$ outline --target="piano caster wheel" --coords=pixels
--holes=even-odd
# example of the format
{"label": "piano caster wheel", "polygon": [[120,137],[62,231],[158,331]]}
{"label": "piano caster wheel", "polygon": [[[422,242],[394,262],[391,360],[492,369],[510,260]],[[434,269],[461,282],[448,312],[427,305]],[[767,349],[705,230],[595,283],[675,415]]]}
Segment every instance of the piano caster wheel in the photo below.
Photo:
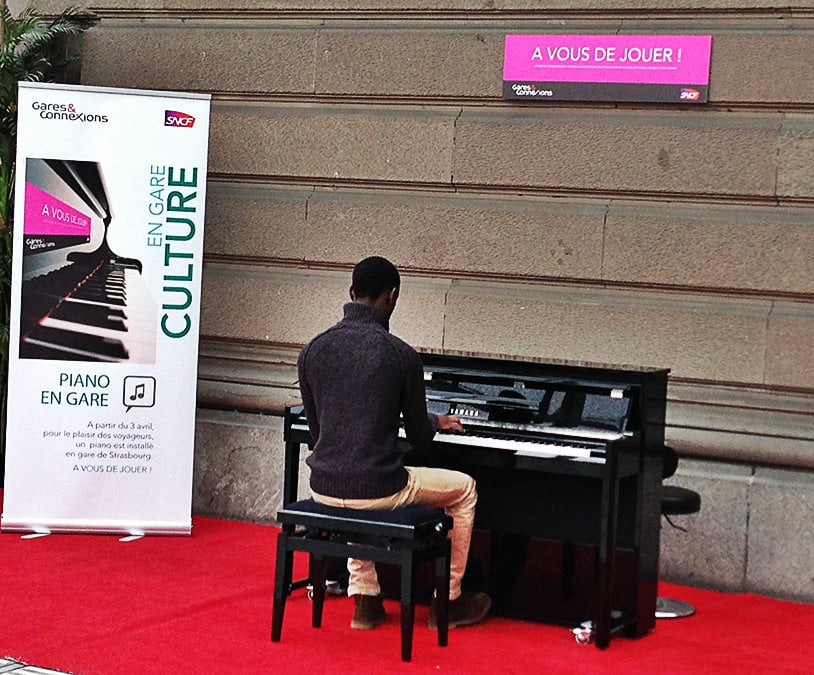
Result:
{"label": "piano caster wheel", "polygon": [[578,627],[572,629],[576,643],[583,645],[587,645],[591,643],[593,639],[593,634],[594,630],[592,621],[585,621]]}

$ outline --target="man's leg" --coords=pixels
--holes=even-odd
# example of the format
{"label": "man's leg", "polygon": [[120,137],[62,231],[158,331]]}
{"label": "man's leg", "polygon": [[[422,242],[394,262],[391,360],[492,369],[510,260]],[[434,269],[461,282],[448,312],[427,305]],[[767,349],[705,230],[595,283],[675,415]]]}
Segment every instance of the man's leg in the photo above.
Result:
{"label": "man's leg", "polygon": [[417,504],[433,508],[443,508],[447,514],[453,518],[454,524],[450,533],[451,553],[450,584],[450,600],[456,600],[461,594],[461,583],[466,567],[471,539],[477,498],[475,479],[464,473],[441,468],[407,467],[409,477],[407,485],[400,493],[394,508],[411,504]]}
{"label": "man's leg", "polygon": [[[375,565],[372,561],[368,561],[353,559],[348,559],[347,567],[349,572],[348,596],[357,595],[376,596],[380,594],[380,588],[377,577]],[[367,499],[347,499],[321,495],[312,491],[312,496],[315,501],[329,506],[364,510],[379,509],[392,509],[396,498],[401,492],[381,498]]]}
{"label": "man's leg", "polygon": [[[374,562],[349,558],[347,562],[347,568],[349,572],[348,596],[353,597],[355,605],[354,612],[351,622],[351,628],[362,630],[375,628],[385,620],[386,616],[380,593],[380,589]],[[388,505],[382,506],[367,504],[377,504],[382,501],[378,499],[368,500],[349,500],[321,495],[311,492],[315,501],[334,507],[367,509],[380,508],[392,508]],[[385,501],[392,498],[386,496]]]}
{"label": "man's leg", "polygon": [[[401,493],[400,505],[417,504],[430,507],[441,508],[454,519],[453,528],[450,533],[451,547],[449,628],[477,623],[486,616],[491,605],[491,598],[485,593],[464,593],[461,589],[461,582],[466,568],[474,520],[474,514],[477,497],[475,481],[466,474],[446,469],[419,467],[406,467],[410,477],[407,485]],[[430,608],[429,625],[433,629],[437,627],[434,598]]]}
{"label": "man's leg", "polygon": [[[414,504],[435,508],[442,508],[453,518],[454,524],[449,536],[451,545],[450,590],[450,627],[475,623],[485,616],[491,604],[490,598],[484,593],[462,595],[461,583],[466,567],[471,539],[477,495],[475,480],[465,473],[441,468],[415,467],[406,467],[409,476],[407,485],[400,491],[382,498],[370,499],[342,499],[313,494],[315,501],[338,507],[365,509],[392,509]],[[380,590],[373,562],[348,559],[348,569],[350,573],[348,594],[355,597],[358,608],[366,596],[378,596]],[[430,624],[434,627],[434,613],[431,611]]]}

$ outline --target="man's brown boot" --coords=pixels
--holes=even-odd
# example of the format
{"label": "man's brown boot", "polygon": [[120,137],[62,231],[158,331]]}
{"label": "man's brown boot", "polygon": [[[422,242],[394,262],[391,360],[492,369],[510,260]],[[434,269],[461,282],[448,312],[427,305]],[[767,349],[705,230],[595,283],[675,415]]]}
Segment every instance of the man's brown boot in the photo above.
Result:
{"label": "man's brown boot", "polygon": [[[491,599],[489,595],[483,592],[475,593],[464,593],[456,599],[449,602],[448,608],[449,628],[474,624],[482,620],[488,612],[491,606]],[[437,629],[436,600],[434,596],[431,601],[428,625],[430,629]]]}
{"label": "man's brown boot", "polygon": [[373,629],[382,623],[385,619],[386,615],[381,596],[353,595],[355,606],[351,624],[351,629],[366,630]]}

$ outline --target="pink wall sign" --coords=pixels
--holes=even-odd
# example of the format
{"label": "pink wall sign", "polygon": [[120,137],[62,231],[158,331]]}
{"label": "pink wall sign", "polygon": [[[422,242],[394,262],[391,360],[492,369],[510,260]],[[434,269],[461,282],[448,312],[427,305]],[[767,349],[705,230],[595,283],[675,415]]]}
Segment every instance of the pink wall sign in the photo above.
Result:
{"label": "pink wall sign", "polygon": [[710,35],[507,35],[505,39],[503,80],[505,98],[519,99],[649,101],[687,103],[706,102],[708,90],[712,39]]}
{"label": "pink wall sign", "polygon": [[89,237],[91,230],[91,217],[77,210],[38,187],[27,181],[25,188],[24,233],[28,235],[73,236]]}

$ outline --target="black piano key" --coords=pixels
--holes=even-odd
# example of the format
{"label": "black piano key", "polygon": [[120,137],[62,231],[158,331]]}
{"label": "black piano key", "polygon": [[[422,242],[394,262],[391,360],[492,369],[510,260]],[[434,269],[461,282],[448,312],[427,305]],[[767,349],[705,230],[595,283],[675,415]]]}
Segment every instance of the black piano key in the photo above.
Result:
{"label": "black piano key", "polygon": [[108,289],[112,291],[124,292],[125,284],[119,282],[103,279],[105,278],[91,278],[86,282],[85,286],[89,288],[101,288]]}
{"label": "black piano key", "polygon": [[100,360],[97,357],[73,352],[69,353],[63,350],[48,346],[33,343],[23,340],[20,345],[20,357],[26,359],[57,360],[63,360],[93,362]]}
{"label": "black piano key", "polygon": [[114,330],[123,331],[129,330],[125,323],[127,316],[121,309],[79,302],[72,302],[68,300],[60,304],[50,315],[54,319]]}
{"label": "black piano key", "polygon": [[66,359],[69,353],[72,360],[77,353],[94,356],[101,360],[111,359],[124,360],[129,358],[129,354],[123,343],[119,339],[105,338],[96,335],[38,325],[30,334],[24,337],[25,342],[58,350],[62,349]]}
{"label": "black piano key", "polygon": [[88,285],[116,287],[123,288],[124,286],[124,280],[104,273],[92,275],[86,282]]}
{"label": "black piano key", "polygon": [[110,293],[106,292],[102,289],[90,288],[86,288],[84,285],[69,295],[69,297],[77,299],[85,300],[120,306],[126,306],[126,299],[121,293]]}

